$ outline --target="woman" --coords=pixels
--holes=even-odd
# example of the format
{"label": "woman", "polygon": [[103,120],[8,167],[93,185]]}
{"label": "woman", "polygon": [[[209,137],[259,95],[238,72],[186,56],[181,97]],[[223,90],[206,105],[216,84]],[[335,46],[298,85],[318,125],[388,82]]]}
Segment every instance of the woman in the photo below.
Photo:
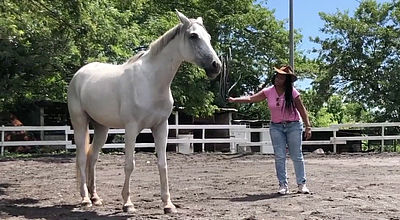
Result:
{"label": "woman", "polygon": [[252,103],[267,100],[269,109],[271,113],[270,134],[275,156],[275,166],[279,185],[278,194],[289,194],[286,166],[286,148],[288,148],[290,156],[293,162],[298,186],[298,192],[307,194],[310,192],[306,186],[306,179],[303,155],[302,152],[302,124],[300,121],[299,112],[305,127],[305,137],[307,141],[311,136],[311,125],[309,120],[307,111],[302,103],[299,92],[293,87],[293,83],[297,78],[290,66],[284,66],[279,69],[275,68],[275,74],[272,79],[273,86],[263,89],[254,95],[234,98],[230,97],[228,99],[229,102],[245,103]]}

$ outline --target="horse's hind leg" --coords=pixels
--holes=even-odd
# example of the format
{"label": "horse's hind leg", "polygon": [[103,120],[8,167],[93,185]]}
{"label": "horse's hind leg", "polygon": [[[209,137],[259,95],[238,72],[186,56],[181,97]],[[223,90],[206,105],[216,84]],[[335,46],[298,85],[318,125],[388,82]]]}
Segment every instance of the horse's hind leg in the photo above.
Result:
{"label": "horse's hind leg", "polygon": [[87,155],[90,148],[89,144],[90,140],[88,130],[88,117],[85,113],[79,114],[75,113],[71,114],[71,121],[73,126],[74,132],[74,138],[76,146],[76,158],[77,178],[79,185],[80,190],[80,194],[82,198],[81,205],[85,207],[89,207],[93,204],[90,199],[86,181],[87,179],[86,169],[87,161]]}
{"label": "horse's hind leg", "polygon": [[99,152],[107,140],[108,128],[95,122],[94,125],[94,136],[91,149],[87,157],[88,163],[88,188],[89,192],[91,195],[91,200],[94,205],[103,205],[102,201],[98,195],[96,189],[96,169],[95,171],[96,163],[98,158]]}

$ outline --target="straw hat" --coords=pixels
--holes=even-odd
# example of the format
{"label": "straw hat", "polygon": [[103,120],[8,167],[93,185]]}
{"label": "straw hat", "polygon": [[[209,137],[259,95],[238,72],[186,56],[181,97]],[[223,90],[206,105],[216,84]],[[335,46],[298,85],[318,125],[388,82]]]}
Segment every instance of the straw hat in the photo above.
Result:
{"label": "straw hat", "polygon": [[279,68],[274,67],[275,72],[279,73],[280,74],[287,75],[291,75],[293,83],[294,82],[297,80],[297,76],[293,73],[293,70],[291,66],[287,65],[286,66],[282,66],[282,67],[278,69]]}

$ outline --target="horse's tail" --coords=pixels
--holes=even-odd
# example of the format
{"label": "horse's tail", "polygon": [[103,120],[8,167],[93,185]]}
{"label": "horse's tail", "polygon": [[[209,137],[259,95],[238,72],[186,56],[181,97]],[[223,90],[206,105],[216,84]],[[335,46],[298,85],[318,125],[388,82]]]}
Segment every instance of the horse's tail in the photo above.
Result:
{"label": "horse's tail", "polygon": [[[88,180],[89,172],[88,174],[89,168],[89,163],[90,163],[89,159],[91,148],[89,132],[88,126],[85,131],[86,132],[85,137],[85,144],[83,149],[78,149],[78,146],[76,150],[83,150],[86,157],[86,169],[85,167],[86,173],[86,180]],[[78,157],[76,160],[76,176],[78,191],[80,190],[81,176],[81,174],[78,163]]]}

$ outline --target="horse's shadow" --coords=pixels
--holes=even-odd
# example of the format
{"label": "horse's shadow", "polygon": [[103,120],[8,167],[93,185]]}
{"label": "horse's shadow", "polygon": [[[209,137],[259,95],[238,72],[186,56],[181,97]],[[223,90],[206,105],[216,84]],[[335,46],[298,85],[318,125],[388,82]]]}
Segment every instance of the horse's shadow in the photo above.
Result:
{"label": "horse's shadow", "polygon": [[5,194],[5,190],[3,190],[11,186],[12,184],[5,183],[1,183],[0,186],[0,196]]}
{"label": "horse's shadow", "polygon": [[17,161],[21,160],[28,161],[35,161],[47,163],[61,163],[59,164],[66,163],[72,163],[75,156],[76,155],[69,154],[49,155],[45,155],[36,154],[26,157],[9,158],[5,157],[4,158],[0,158],[0,163],[2,162]]}
{"label": "horse's shadow", "polygon": [[115,214],[115,213],[108,215],[100,215],[92,210],[76,211],[79,206],[73,205],[59,205],[43,207],[44,206],[35,206],[35,204],[39,203],[39,200],[34,199],[30,198],[24,198],[15,200],[9,199],[4,199],[0,200],[0,218],[19,217],[23,217],[27,219],[108,219],[115,220],[126,219],[130,216],[111,216]]}

